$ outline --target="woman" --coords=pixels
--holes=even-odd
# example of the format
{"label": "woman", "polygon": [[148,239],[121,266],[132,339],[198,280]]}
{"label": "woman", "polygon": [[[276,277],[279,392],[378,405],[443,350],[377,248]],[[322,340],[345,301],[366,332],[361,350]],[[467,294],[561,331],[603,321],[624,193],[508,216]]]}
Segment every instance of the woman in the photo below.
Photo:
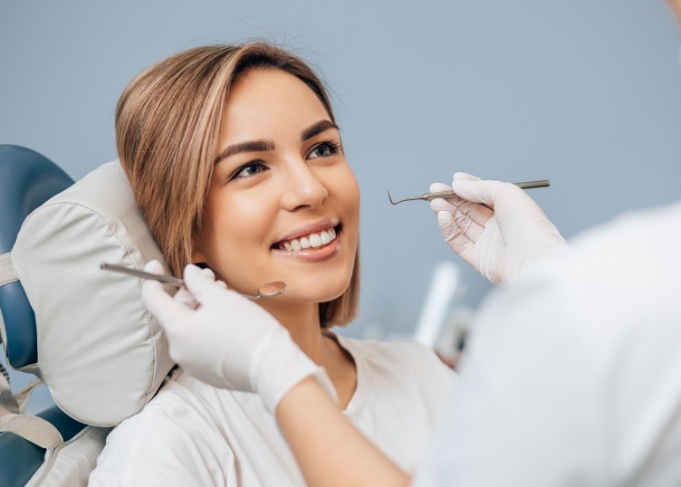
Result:
{"label": "woman", "polygon": [[[288,289],[280,296],[257,301],[264,310],[262,320],[276,318],[318,372],[348,419],[402,469],[412,469],[436,415],[453,384],[453,374],[430,351],[415,343],[389,344],[336,337],[328,328],[349,323],[356,315],[359,277],[358,250],[359,186],[343,153],[342,141],[326,91],[316,74],[298,57],[262,42],[235,46],[213,46],[190,49],[155,64],[136,77],[125,90],[116,109],[117,149],[141,210],[174,275],[180,275],[187,262],[201,264],[232,289],[252,296],[266,282],[285,281]],[[286,390],[275,390],[266,401],[239,383],[231,390],[215,387],[178,370],[141,413],[123,422],[110,434],[90,484],[173,485],[304,485],[304,480],[271,412]],[[289,372],[289,366],[283,365],[254,372],[261,383]],[[258,324],[220,315],[215,317],[247,329]],[[229,346],[229,336],[216,336],[211,347]],[[277,355],[279,350],[273,347],[267,354]]]}

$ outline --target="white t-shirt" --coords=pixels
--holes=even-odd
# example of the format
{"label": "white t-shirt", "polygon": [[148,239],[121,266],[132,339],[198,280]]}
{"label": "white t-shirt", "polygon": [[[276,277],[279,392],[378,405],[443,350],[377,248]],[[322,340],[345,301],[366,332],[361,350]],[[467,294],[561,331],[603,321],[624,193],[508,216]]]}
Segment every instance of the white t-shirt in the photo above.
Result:
{"label": "white t-shirt", "polygon": [[[266,411],[257,395],[218,389],[201,382],[180,371],[169,381],[140,413],[124,421],[109,434],[106,445],[90,478],[90,485],[99,486],[274,486],[305,485],[297,464],[280,432],[273,416]],[[354,357],[357,371],[357,388],[344,413],[362,432],[404,470],[413,470],[436,418],[454,383],[454,374],[428,349],[417,343],[386,343],[338,337],[339,344]]]}
{"label": "white t-shirt", "polygon": [[468,487],[515,486],[531,487],[592,486],[681,486],[681,202],[669,207],[629,216],[578,239],[572,248],[534,265],[485,303],[473,328],[453,399],[446,404],[413,483],[420,487],[447,486]]}

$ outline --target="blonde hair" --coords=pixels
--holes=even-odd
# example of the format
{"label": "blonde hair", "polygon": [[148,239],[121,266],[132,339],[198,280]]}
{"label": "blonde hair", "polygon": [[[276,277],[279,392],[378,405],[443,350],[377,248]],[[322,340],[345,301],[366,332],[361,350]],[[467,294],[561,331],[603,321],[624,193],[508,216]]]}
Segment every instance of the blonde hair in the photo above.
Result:
{"label": "blonde hair", "polygon": [[[241,45],[218,45],[193,48],[171,56],[149,67],[134,78],[124,90],[117,105],[115,125],[118,155],[129,179],[138,205],[173,274],[180,277],[186,264],[191,262],[193,243],[201,228],[203,209],[212,176],[223,105],[231,87],[240,76],[252,69],[278,69],[296,76],[314,92],[334,123],[334,116],[329,98],[321,80],[303,60],[287,51],[263,42],[254,42]],[[359,251],[349,287],[340,297],[320,305],[320,320],[323,327],[348,324],[357,314],[359,290]]]}

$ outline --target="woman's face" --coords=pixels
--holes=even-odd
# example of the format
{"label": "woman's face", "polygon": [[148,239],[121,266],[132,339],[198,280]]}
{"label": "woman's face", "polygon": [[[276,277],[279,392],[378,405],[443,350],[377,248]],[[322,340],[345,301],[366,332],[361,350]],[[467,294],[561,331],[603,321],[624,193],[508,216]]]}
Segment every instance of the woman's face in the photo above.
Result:
{"label": "woman's face", "polygon": [[253,295],[259,287],[271,281],[285,281],[288,290],[276,299],[304,303],[318,303],[334,299],[343,293],[349,285],[358,245],[359,191],[355,177],[342,151],[340,133],[319,100],[309,87],[293,75],[275,69],[254,69],[239,78],[232,88],[224,104],[214,171],[204,211],[203,228],[195,243],[194,262],[206,262],[232,289]]}

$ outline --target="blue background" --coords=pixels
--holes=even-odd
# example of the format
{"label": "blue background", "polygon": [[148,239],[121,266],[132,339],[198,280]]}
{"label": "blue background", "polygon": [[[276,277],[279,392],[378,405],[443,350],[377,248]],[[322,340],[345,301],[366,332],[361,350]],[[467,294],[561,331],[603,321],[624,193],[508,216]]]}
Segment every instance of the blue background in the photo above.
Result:
{"label": "blue background", "polygon": [[[232,2],[213,0],[85,1],[2,0],[0,7],[0,142],[29,146],[52,159],[76,179],[116,156],[113,130],[114,106],[126,83],[144,67],[176,51],[203,44],[264,38],[291,48],[319,69],[328,83],[343,134],[346,152],[359,180],[362,193],[362,302],[360,318],[345,333],[388,338],[411,335],[420,314],[434,267],[442,260],[459,261],[440,237],[435,218],[423,201],[390,207],[385,191],[401,197],[425,192],[433,181],[450,182],[453,171],[467,171],[485,178],[518,181],[549,178],[553,186],[531,193],[567,238],[629,209],[650,207],[672,201],[680,196],[681,73],[677,27],[662,0],[462,0],[405,2],[270,0]],[[475,308],[490,286],[471,269],[461,266],[465,292],[457,297],[458,305]]]}

